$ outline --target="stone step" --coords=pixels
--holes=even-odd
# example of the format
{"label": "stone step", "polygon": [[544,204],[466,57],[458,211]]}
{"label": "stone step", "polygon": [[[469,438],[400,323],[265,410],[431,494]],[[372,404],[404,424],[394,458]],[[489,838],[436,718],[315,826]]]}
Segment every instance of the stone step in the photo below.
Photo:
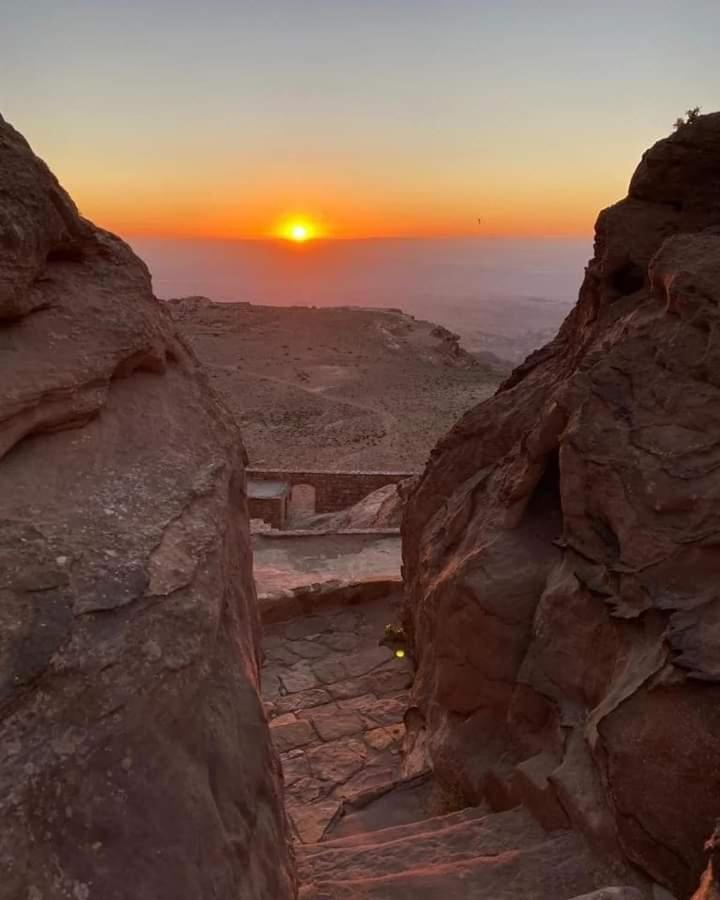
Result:
{"label": "stone step", "polygon": [[436,789],[431,774],[427,772],[412,778],[399,778],[358,793],[345,799],[335,818],[329,825],[322,839],[323,844],[347,837],[354,837],[361,839],[364,834],[397,826],[402,826],[426,820],[437,812]]}
{"label": "stone step", "polygon": [[303,855],[313,855],[334,848],[365,846],[387,843],[443,830],[466,822],[488,817],[488,810],[483,807],[469,807],[460,811],[432,817],[419,818],[407,823],[367,830],[363,832],[359,831],[325,839],[321,843],[305,845],[302,850]]}
{"label": "stone step", "polygon": [[470,809],[424,821],[296,849],[302,900],[449,900],[456,897],[471,900],[567,900],[598,890],[607,885],[627,883],[592,855],[585,842],[577,833],[567,831],[545,832],[526,811],[520,809],[498,814],[482,814],[481,810]]}
{"label": "stone step", "polygon": [[462,871],[452,867],[439,867],[432,872],[416,873],[395,878],[369,879],[355,883],[327,883],[301,887],[298,900],[650,900],[652,896],[628,885],[617,885],[593,889],[580,895],[573,893],[576,889],[573,885],[586,880],[580,872],[568,879],[558,872],[553,873],[543,872],[540,878],[535,877],[534,868],[543,862],[535,857],[526,857],[517,865],[502,859],[495,864],[481,863],[476,867],[466,866]]}

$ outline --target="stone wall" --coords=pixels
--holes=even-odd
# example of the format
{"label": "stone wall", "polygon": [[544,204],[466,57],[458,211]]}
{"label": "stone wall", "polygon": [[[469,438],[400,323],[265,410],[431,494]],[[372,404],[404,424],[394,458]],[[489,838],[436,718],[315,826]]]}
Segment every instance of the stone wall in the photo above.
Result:
{"label": "stone wall", "polygon": [[345,509],[355,504],[374,491],[389,484],[396,484],[406,479],[414,477],[416,473],[408,472],[328,472],[307,470],[261,469],[247,469],[248,477],[259,480],[279,480],[287,482],[292,486],[303,484],[312,486],[316,491],[315,512],[319,513],[334,512]]}
{"label": "stone wall", "polygon": [[273,497],[271,498],[249,498],[248,502],[249,514],[251,519],[259,519],[269,524],[272,528],[280,530],[284,528],[286,523],[287,505],[287,497]]}

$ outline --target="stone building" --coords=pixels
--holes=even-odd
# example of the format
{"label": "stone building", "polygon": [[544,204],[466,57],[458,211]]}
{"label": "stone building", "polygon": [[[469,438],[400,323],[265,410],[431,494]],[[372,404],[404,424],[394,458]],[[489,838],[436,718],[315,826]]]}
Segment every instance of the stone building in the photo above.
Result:
{"label": "stone building", "polygon": [[282,529],[286,526],[291,487],[288,482],[277,480],[264,480],[249,478],[247,486],[249,513],[251,519],[260,519],[277,529]]}

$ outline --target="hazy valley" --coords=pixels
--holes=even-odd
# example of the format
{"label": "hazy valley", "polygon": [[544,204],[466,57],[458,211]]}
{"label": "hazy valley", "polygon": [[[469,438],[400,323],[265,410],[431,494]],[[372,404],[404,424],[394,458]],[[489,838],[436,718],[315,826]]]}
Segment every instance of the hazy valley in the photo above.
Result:
{"label": "hazy valley", "polygon": [[491,394],[511,367],[483,354],[469,354],[448,330],[395,310],[264,306],[212,302],[202,297],[168,301],[167,308],[205,366],[212,383],[234,413],[241,428],[251,465],[267,467],[414,471],[422,468],[433,445],[466,410]]}
{"label": "hazy valley", "polygon": [[162,298],[202,295],[220,302],[240,302],[276,306],[398,308],[408,314],[443,326],[458,334],[464,348],[470,352],[488,352],[517,364],[535,349],[551,339],[576,299],[584,267],[592,253],[592,242],[586,238],[494,238],[478,237],[345,240],[317,240],[298,246],[282,240],[213,240],[134,237],[130,243],[151,269],[155,293]]}

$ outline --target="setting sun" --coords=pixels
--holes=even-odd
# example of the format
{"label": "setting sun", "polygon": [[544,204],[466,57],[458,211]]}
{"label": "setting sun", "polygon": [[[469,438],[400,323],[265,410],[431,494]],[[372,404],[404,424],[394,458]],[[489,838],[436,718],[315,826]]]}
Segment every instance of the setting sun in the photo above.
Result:
{"label": "setting sun", "polygon": [[302,243],[320,236],[320,229],[316,224],[305,218],[294,218],[286,221],[281,224],[277,231],[279,237],[298,243]]}

